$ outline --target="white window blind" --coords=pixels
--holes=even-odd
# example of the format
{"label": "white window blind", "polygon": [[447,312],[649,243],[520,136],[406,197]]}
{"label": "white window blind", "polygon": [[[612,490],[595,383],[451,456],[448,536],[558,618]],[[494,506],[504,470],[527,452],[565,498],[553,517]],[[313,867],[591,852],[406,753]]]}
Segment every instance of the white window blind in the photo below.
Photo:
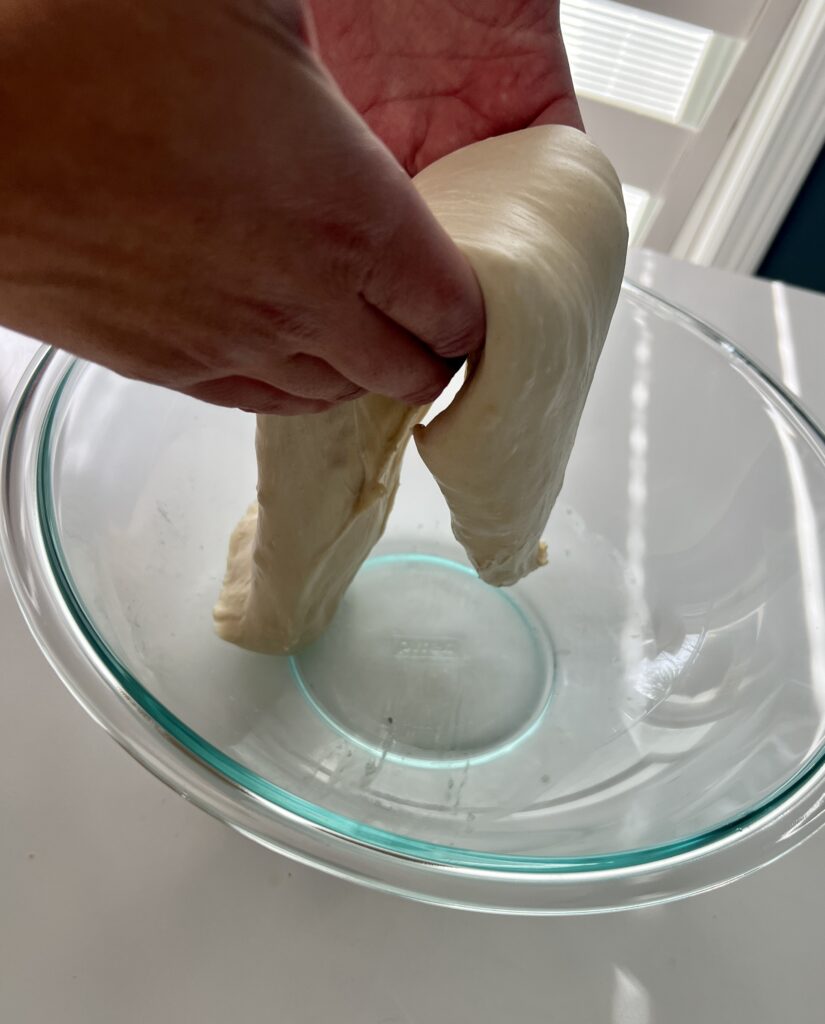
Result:
{"label": "white window blind", "polygon": [[731,69],[741,49],[740,41],[698,26],[610,0],[564,0],[561,7],[562,29],[577,90],[582,94],[676,123],[698,123],[703,117],[719,86]]}

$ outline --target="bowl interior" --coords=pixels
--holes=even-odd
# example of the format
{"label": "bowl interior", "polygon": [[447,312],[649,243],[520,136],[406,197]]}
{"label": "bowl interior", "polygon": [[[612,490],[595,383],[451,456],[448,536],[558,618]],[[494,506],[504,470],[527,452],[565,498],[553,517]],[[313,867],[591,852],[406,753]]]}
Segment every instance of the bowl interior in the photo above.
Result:
{"label": "bowl interior", "polygon": [[381,849],[421,853],[433,862],[557,866],[631,863],[657,852],[696,845],[774,800],[821,757],[825,724],[825,600],[822,589],[825,452],[820,435],[765,378],[726,343],[646,294],[626,287],[594,382],[561,495],[546,532],[551,563],[506,591],[480,583],[453,537],[442,496],[410,445],[387,532],[360,573],[326,636],[296,658],[262,657],[225,644],[212,631],[211,612],[223,574],[228,536],[255,492],[254,418],[129,381],[87,364],[74,363],[52,405],[40,456],[41,518],[66,603],[130,695],[191,751],[269,802]]}

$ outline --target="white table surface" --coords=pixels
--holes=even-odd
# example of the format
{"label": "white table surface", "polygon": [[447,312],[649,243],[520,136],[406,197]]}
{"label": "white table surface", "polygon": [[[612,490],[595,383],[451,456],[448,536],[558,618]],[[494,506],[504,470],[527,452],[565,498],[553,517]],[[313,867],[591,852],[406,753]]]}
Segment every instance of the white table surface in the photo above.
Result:
{"label": "white table surface", "polygon": [[[184,802],[134,762],[85,715],[49,669],[24,625],[5,579],[0,577],[0,1022],[10,1024],[154,1024],[164,1022],[272,1021],[278,1024],[530,1024],[548,1021],[564,1024],[747,1024],[822,1024],[825,1018],[825,831],[777,864],[722,890],[663,907],[584,918],[504,918],[432,908],[365,890],[304,867],[258,847]],[[825,418],[825,298],[637,252],[630,272],[721,327],[793,387],[801,380],[807,405]],[[0,409],[4,406],[31,350],[28,342],[0,332]]]}

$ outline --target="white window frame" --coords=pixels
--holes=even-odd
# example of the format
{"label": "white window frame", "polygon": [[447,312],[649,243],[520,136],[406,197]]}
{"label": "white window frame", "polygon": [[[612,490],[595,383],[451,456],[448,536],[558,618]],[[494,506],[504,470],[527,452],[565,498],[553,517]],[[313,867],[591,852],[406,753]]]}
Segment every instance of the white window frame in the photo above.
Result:
{"label": "white window frame", "polygon": [[745,110],[673,246],[672,254],[698,263],[748,273],[755,272],[782,223],[808,173],[825,142],[825,3],[821,0],[807,0],[799,8],[791,26]]}

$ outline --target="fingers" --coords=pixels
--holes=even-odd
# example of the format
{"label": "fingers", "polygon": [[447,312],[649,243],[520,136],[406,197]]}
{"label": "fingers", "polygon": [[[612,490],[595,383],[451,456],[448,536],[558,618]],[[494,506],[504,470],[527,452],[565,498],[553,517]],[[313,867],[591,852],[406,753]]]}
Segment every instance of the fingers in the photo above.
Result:
{"label": "fingers", "polygon": [[302,415],[325,411],[331,407],[331,403],[322,400],[297,396],[257,380],[240,376],[229,376],[180,388],[182,392],[192,397],[217,405],[240,408],[248,412],[284,415]]}
{"label": "fingers", "polygon": [[408,186],[397,191],[396,202],[404,207],[391,238],[370,270],[363,288],[364,298],[437,355],[448,358],[468,355],[479,349],[484,342],[485,318],[481,290],[469,263],[414,190]]}
{"label": "fingers", "polygon": [[188,385],[178,389],[187,395],[212,404],[238,408],[255,413],[285,415],[304,415],[325,411],[336,404],[357,398],[364,393],[362,389],[345,378],[322,359],[308,355],[298,355],[292,357],[275,372],[267,372],[265,367],[260,380],[251,376],[233,375]]}
{"label": "fingers", "polygon": [[324,359],[317,356],[306,354],[297,354],[289,357],[274,368],[270,369],[263,360],[251,375],[272,386],[302,398],[322,400],[329,403],[336,403],[351,400],[363,394],[365,389],[334,368]]}
{"label": "fingers", "polygon": [[456,365],[438,357],[402,327],[362,299],[353,322],[340,328],[335,343],[326,348],[325,355],[336,371],[366,391],[397,399],[412,405],[429,403],[441,393],[457,369]]}

